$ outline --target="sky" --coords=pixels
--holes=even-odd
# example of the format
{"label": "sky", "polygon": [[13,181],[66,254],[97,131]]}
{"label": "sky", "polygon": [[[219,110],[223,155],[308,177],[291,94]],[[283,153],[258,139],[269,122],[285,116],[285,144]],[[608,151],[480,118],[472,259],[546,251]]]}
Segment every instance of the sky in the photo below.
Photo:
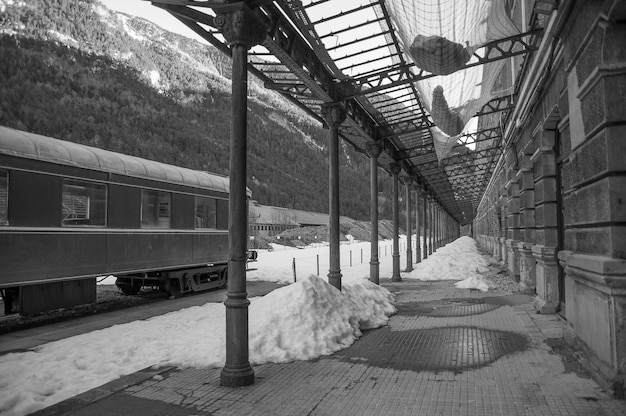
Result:
{"label": "sky", "polygon": [[[223,303],[208,303],[148,319],[122,324],[45,344],[26,352],[11,353],[0,356],[0,413],[4,416],[21,416],[49,406],[144,368],[169,366],[202,368],[223,367],[225,360],[225,308]],[[342,292],[327,283],[328,261],[328,247],[321,244],[317,247],[302,249],[276,249],[272,251],[260,251],[255,271],[248,272],[247,279],[291,283],[262,297],[252,298],[249,310],[249,339],[250,361],[252,365],[307,360],[334,353],[351,345],[361,336],[363,330],[384,326],[396,311],[394,295],[387,290],[368,281],[370,243],[355,243],[341,245]],[[438,250],[420,263],[409,273],[401,273],[404,280],[458,280],[457,287],[474,288],[487,291],[489,286],[479,274],[488,264],[477,251],[474,239],[462,237]],[[392,241],[379,243],[381,278],[390,278],[392,271]],[[406,264],[405,239],[401,238],[400,252],[401,270]],[[320,259],[320,277],[316,276],[318,254]],[[293,271],[294,258],[296,265],[296,283]],[[112,284],[112,278],[101,283]],[[363,263],[360,255],[363,250]]]}

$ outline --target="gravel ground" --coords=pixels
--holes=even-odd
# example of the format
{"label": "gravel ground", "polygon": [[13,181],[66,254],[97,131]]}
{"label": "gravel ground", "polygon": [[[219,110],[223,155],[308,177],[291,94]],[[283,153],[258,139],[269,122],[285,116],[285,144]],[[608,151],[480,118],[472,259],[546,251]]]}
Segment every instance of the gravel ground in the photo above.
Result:
{"label": "gravel ground", "polygon": [[490,287],[490,292],[497,292],[495,293],[504,292],[512,293],[518,292],[518,283],[511,278],[506,267],[485,251],[484,251],[479,248],[479,251],[487,262],[489,271],[486,274],[486,279]]}

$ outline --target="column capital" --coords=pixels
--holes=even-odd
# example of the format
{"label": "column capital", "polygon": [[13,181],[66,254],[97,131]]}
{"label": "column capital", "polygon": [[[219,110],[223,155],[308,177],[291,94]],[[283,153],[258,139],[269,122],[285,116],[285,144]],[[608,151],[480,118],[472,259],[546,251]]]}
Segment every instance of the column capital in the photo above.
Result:
{"label": "column capital", "polygon": [[368,155],[372,158],[377,158],[382,152],[382,145],[377,142],[373,143],[368,143],[366,146],[366,150]]}
{"label": "column capital", "polygon": [[347,114],[343,106],[338,103],[325,103],[321,105],[321,110],[322,116],[329,127],[338,127],[346,118]]}
{"label": "column capital", "polygon": [[400,173],[401,169],[401,167],[399,163],[390,163],[389,166],[389,168],[391,172],[393,175],[397,175]]}
{"label": "column capital", "polygon": [[215,8],[216,15],[214,19],[215,26],[222,34],[230,46],[237,45],[242,45],[248,48],[258,44],[262,43],[266,36],[267,30],[257,11],[249,8],[244,2],[239,3],[234,3]]}
{"label": "column capital", "polygon": [[405,185],[410,186],[413,182],[413,178],[411,176],[407,175],[403,175],[402,180]]}

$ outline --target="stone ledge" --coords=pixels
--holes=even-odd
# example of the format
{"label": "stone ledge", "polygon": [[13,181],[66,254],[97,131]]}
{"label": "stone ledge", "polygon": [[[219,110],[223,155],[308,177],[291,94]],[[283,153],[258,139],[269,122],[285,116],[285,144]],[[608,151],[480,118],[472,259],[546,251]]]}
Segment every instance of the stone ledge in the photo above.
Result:
{"label": "stone ledge", "polygon": [[626,261],[598,256],[591,256],[567,252],[563,253],[559,253],[559,259],[565,265],[564,270],[565,270],[566,278],[570,278],[580,283],[594,288],[599,291],[612,296],[626,296]]}
{"label": "stone ledge", "polygon": [[551,146],[543,145],[538,147],[535,151],[530,157],[532,162],[534,162],[539,159],[540,156],[547,153],[554,153],[554,148]]}
{"label": "stone ledge", "polygon": [[531,254],[533,246],[533,243],[529,243],[525,242],[521,241],[523,242],[518,242],[517,246],[520,251],[523,251],[528,254]]}
{"label": "stone ledge", "polygon": [[532,252],[535,257],[541,257],[554,259],[556,262],[557,252],[557,248],[555,247],[540,245],[533,245],[532,248]]}
{"label": "stone ledge", "polygon": [[505,242],[506,247],[516,251],[518,250],[518,244],[521,242],[518,240],[510,239],[506,239]]}
{"label": "stone ledge", "polygon": [[593,255],[588,255],[569,252],[559,252],[559,258],[567,263],[568,266],[595,273],[605,275],[619,275],[626,278],[626,260],[609,257]]}

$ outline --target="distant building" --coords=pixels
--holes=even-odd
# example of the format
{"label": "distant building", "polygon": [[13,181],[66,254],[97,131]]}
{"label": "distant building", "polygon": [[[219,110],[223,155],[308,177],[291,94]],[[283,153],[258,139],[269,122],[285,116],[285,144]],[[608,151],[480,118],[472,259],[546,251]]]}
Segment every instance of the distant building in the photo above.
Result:
{"label": "distant building", "polygon": [[251,200],[249,204],[249,212],[248,216],[249,230],[249,235],[254,236],[275,236],[288,229],[309,226],[328,226],[329,216],[327,213],[320,213],[291,209],[280,207],[260,205],[257,201]]}

